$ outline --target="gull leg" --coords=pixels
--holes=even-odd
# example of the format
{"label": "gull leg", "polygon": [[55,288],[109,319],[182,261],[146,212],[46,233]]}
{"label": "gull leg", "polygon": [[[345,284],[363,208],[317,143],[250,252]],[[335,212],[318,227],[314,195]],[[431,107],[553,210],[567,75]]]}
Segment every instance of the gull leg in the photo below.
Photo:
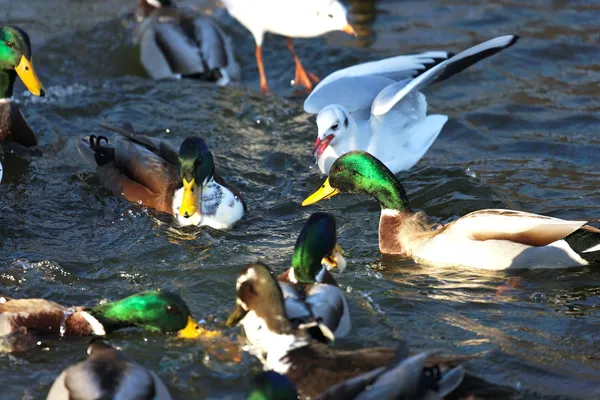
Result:
{"label": "gull leg", "polygon": [[304,69],[298,57],[295,52],[293,44],[290,38],[285,38],[288,48],[292,54],[294,59],[296,68],[294,82],[295,80],[295,85],[301,85],[311,91],[313,87],[313,83],[319,83],[319,78]]}
{"label": "gull leg", "polygon": [[259,72],[260,78],[260,87],[261,93],[266,94],[268,94],[270,91],[267,84],[262,57],[262,51],[261,46],[257,46],[256,49],[255,53]]}

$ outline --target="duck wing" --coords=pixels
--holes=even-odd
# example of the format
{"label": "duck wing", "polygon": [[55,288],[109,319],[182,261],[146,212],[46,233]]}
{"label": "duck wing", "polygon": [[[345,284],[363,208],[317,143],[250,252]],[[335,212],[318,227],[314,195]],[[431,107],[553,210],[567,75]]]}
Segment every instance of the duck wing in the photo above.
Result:
{"label": "duck wing", "polygon": [[131,202],[163,212],[172,213],[172,200],[175,188],[179,186],[179,180],[177,167],[158,154],[144,146],[124,138],[117,138],[111,143],[104,143],[96,138],[85,136],[78,139],[78,149],[81,155],[97,167],[97,171],[103,186],[112,191],[115,195],[120,196]]}
{"label": "duck wing", "polygon": [[200,16],[193,19],[194,31],[197,43],[199,43],[201,55],[208,70],[214,74],[218,71],[219,75],[224,79],[219,83],[224,85],[228,83],[232,80],[240,80],[241,74],[241,68],[235,59],[233,46],[231,38],[224,32],[215,19],[209,16]]}
{"label": "duck wing", "polygon": [[185,31],[179,23],[179,18],[163,16],[155,13],[143,21],[138,29],[138,37],[141,61],[145,69],[152,79],[178,78],[191,75],[202,74],[206,72],[198,45]]}
{"label": "duck wing", "polygon": [[472,212],[443,227],[439,234],[468,237],[469,239],[482,241],[489,240],[506,240],[531,246],[544,246],[564,238],[577,231],[585,225],[588,221],[571,221],[520,211],[500,209],[488,209]]}
{"label": "duck wing", "polygon": [[334,334],[336,338],[347,336],[351,330],[351,326],[349,314],[349,309],[345,297],[339,287],[328,284],[313,284],[307,292],[306,303],[310,309],[313,315],[320,319]]}
{"label": "duck wing", "polygon": [[175,147],[162,140],[141,135],[135,132],[130,122],[124,122],[122,128],[103,122],[99,122],[100,126],[118,133],[129,140],[145,147],[171,164],[178,165],[178,159],[179,153]]}

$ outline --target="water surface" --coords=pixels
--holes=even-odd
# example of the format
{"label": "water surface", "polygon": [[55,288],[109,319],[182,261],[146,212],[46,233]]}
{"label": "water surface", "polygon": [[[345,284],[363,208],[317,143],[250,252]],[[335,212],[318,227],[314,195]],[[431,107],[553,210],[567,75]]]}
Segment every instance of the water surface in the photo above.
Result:
{"label": "water surface", "polygon": [[[69,305],[91,305],[155,287],[179,291],[198,318],[207,319],[209,327],[221,327],[234,302],[234,281],[243,264],[262,259],[279,272],[288,266],[297,234],[310,213],[322,209],[338,217],[340,241],[350,257],[347,272],[336,277],[346,290],[352,313],[353,337],[338,342],[339,347],[393,345],[404,338],[416,348],[447,349],[466,354],[488,351],[489,355],[468,365],[489,380],[523,389],[523,398],[600,398],[600,268],[592,266],[568,270],[494,272],[430,268],[396,257],[381,256],[377,247],[378,206],[367,197],[341,196],[310,208],[301,208],[300,201],[323,181],[310,153],[316,134],[313,117],[302,112],[302,99],[288,86],[294,69],[282,38],[268,36],[264,46],[267,77],[277,96],[264,97],[259,94],[252,37],[229,16],[216,12],[234,39],[243,71],[243,85],[223,89],[192,81],[153,82],[145,77],[129,38],[130,23],[124,16],[135,1],[0,0],[5,20],[22,26],[32,35],[35,65],[49,95],[33,99],[19,82],[15,95],[38,135],[43,156],[2,154],[5,175],[0,190],[0,291],[16,297],[42,297]],[[352,17],[363,36],[356,40],[337,32],[315,40],[296,40],[297,52],[310,70],[321,77],[353,63],[424,50],[460,50],[498,35],[515,33],[523,37],[517,45],[426,91],[430,112],[450,115],[450,119],[435,144],[413,170],[400,174],[414,207],[446,221],[479,208],[508,207],[564,218],[591,219],[600,216],[599,165],[600,87],[600,4],[590,1],[493,1],[485,3],[454,1],[354,1]],[[96,122],[107,121],[118,124],[128,119],[138,130],[178,145],[187,135],[202,135],[215,155],[218,171],[244,192],[251,213],[231,232],[176,228],[171,219],[117,199],[101,187],[94,170],[76,153],[76,137],[83,134],[107,134]],[[179,341],[173,337],[127,330],[109,337],[137,360],[159,372],[176,398],[243,398],[247,380],[260,366],[248,355],[239,364],[217,344]],[[50,350],[0,356],[2,399],[43,399],[55,377],[65,367],[84,358],[87,339],[50,341]],[[214,9],[215,3],[199,1],[194,4],[201,10]],[[235,339],[236,329],[226,333]]]}

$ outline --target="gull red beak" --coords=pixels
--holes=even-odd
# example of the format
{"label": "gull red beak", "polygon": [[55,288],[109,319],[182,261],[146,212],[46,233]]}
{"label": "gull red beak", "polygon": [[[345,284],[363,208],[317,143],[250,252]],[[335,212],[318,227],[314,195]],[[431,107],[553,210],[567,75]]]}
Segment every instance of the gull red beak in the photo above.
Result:
{"label": "gull red beak", "polygon": [[313,155],[314,155],[317,160],[329,145],[332,140],[334,139],[334,135],[330,134],[323,139],[317,138],[317,139],[313,147]]}

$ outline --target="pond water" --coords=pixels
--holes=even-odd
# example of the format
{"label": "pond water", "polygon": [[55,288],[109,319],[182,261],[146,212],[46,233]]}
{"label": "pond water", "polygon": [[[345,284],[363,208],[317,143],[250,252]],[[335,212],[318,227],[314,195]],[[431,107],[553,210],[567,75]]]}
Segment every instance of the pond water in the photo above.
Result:
{"label": "pond water", "polygon": [[[335,277],[346,290],[353,318],[353,336],[336,343],[340,347],[391,345],[404,338],[415,348],[446,349],[466,354],[488,351],[486,356],[467,365],[491,381],[523,389],[523,398],[600,398],[600,268],[593,266],[564,270],[495,272],[431,268],[400,258],[380,255],[377,245],[379,208],[371,198],[345,195],[306,209],[299,203],[323,181],[310,151],[316,136],[314,117],[303,113],[302,98],[289,87],[294,68],[283,39],[268,35],[264,46],[266,71],[275,96],[260,96],[252,37],[226,13],[215,12],[234,39],[244,78],[240,87],[220,88],[194,81],[155,82],[145,78],[129,36],[131,24],[125,16],[134,0],[0,0],[5,21],[22,26],[32,36],[35,66],[48,91],[46,98],[32,98],[19,82],[15,95],[40,141],[40,154],[3,154],[4,178],[0,190],[0,291],[15,297],[42,297],[68,305],[89,305],[157,287],[178,291],[198,318],[207,320],[209,328],[221,327],[234,302],[236,276],[244,264],[262,259],[278,272],[288,267],[297,234],[310,213],[319,210],[333,213],[338,220],[339,242],[347,252],[348,269]],[[426,91],[430,112],[450,115],[450,120],[426,156],[410,171],[399,175],[415,208],[446,221],[473,210],[494,207],[519,209],[563,218],[590,219],[600,217],[600,100],[600,3],[592,1],[388,1],[353,1],[351,14],[361,34],[357,40],[336,32],[321,38],[295,41],[298,52],[308,69],[321,77],[354,63],[425,50],[459,51],[489,38],[510,33],[522,36],[515,46]],[[95,172],[76,151],[77,135],[106,133],[97,122],[131,122],[137,130],[177,145],[188,135],[204,136],[215,157],[218,171],[244,192],[250,212],[231,232],[176,228],[171,219],[118,199],[102,188]],[[240,361],[219,343],[185,342],[172,337],[126,329],[109,337],[138,361],[158,372],[176,398],[243,398],[249,376],[259,370],[259,364],[246,354]],[[84,358],[88,339],[48,341],[50,350],[0,356],[1,399],[43,399],[57,374],[67,366]],[[199,10],[214,10],[214,1],[196,1]],[[239,330],[224,333],[234,339]]]}

